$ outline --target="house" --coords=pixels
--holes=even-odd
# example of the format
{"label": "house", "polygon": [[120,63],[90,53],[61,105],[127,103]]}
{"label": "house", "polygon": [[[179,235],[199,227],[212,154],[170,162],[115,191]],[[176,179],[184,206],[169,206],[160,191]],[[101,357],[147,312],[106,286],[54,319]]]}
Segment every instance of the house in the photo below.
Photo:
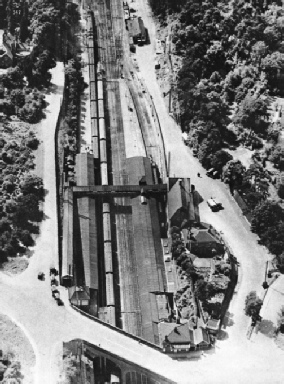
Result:
{"label": "house", "polygon": [[224,254],[224,246],[222,242],[211,234],[208,229],[191,228],[190,238],[188,242],[187,247],[189,251],[201,257],[212,257],[217,254]]}
{"label": "house", "polygon": [[181,325],[176,325],[173,329],[165,338],[163,345],[164,352],[169,353],[182,353],[186,352],[189,353],[198,350],[207,349],[211,347],[211,342],[209,334],[205,327],[200,326],[196,325],[191,321]]}

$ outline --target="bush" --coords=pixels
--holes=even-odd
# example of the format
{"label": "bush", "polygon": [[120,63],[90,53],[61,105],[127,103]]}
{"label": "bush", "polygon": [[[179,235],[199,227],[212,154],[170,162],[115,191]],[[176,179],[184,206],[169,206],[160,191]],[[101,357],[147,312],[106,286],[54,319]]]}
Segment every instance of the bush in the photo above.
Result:
{"label": "bush", "polygon": [[245,314],[248,316],[252,317],[253,319],[257,319],[259,315],[260,310],[262,305],[262,300],[257,296],[255,291],[251,291],[247,296],[245,302]]}
{"label": "bush", "polygon": [[266,232],[269,227],[274,227],[284,221],[284,211],[276,202],[272,201],[264,201],[256,207],[252,214],[252,220],[251,227],[253,232],[257,233],[260,237]]}
{"label": "bush", "polygon": [[278,192],[277,190],[278,196],[282,199],[284,199],[284,184],[282,183],[281,183],[278,188]]}
{"label": "bush", "polygon": [[232,155],[227,152],[227,151],[224,150],[220,150],[215,153],[213,153],[211,160],[211,166],[218,171],[220,171],[221,172],[223,168],[229,161],[233,159]]}

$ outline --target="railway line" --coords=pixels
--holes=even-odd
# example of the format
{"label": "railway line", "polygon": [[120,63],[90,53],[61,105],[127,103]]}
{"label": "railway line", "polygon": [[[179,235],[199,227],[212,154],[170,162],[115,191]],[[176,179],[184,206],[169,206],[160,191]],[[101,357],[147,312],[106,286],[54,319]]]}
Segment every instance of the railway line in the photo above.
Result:
{"label": "railway line", "polygon": [[[143,89],[136,76],[130,76],[133,69],[129,70],[128,36],[125,28],[122,4],[120,0],[89,2],[86,18],[86,35],[89,76],[89,86],[91,141],[92,152],[76,155],[76,185],[66,187],[72,190],[72,196],[66,192],[65,206],[67,214],[74,208],[75,237],[74,248],[71,239],[63,244],[63,270],[62,282],[71,284],[69,297],[72,304],[81,307],[83,302],[78,298],[79,292],[85,297],[85,310],[103,321],[122,328],[128,332],[145,338],[153,343],[159,344],[157,321],[158,304],[155,294],[166,292],[165,276],[161,243],[158,203],[160,196],[164,196],[166,189],[161,183],[157,168],[164,168],[154,123],[150,108],[143,96]],[[127,138],[127,146],[137,145],[137,151],[126,151],[126,133],[131,134]],[[68,226],[68,236],[72,235],[72,220],[64,219]],[[124,114],[128,105],[127,114],[135,113],[134,124],[129,123],[133,120]]]}

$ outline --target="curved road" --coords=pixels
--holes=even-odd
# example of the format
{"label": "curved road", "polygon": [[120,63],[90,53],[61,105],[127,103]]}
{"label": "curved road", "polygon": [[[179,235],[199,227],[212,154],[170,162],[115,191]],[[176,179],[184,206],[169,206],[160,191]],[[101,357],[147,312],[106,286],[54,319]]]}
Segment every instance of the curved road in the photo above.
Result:
{"label": "curved road", "polygon": [[[226,328],[221,335],[224,340],[218,342],[214,356],[207,357],[204,367],[207,371],[203,381],[209,383],[231,382],[242,383],[250,381],[252,383],[263,383],[269,380],[274,383],[284,383],[284,371],[281,365],[284,360],[284,352],[279,350],[271,339],[258,335],[252,335],[251,342],[247,340],[246,334],[249,324],[249,318],[244,315],[244,304],[247,293],[252,290],[258,291],[260,295],[264,295],[261,285],[264,281],[265,269],[265,262],[270,256],[266,249],[257,243],[257,236],[250,232],[250,227],[225,185],[221,181],[211,179],[206,176],[205,171],[190,151],[183,143],[180,129],[175,122],[169,115],[156,79],[154,66],[155,60],[155,52],[153,43],[155,39],[155,26],[150,9],[145,0],[136,0],[130,5],[138,10],[138,16],[142,16],[149,33],[152,44],[137,48],[136,57],[141,74],[154,101],[161,125],[167,153],[170,153],[169,175],[177,177],[190,177],[192,182],[205,200],[200,206],[200,212],[201,220],[212,224],[218,231],[222,231],[227,242],[240,263],[239,280],[234,297],[229,308],[231,326]],[[212,213],[205,201],[212,196],[222,203],[225,209],[217,213]],[[182,365],[190,365],[194,368],[197,364],[190,362]],[[199,171],[201,178],[196,177]]]}

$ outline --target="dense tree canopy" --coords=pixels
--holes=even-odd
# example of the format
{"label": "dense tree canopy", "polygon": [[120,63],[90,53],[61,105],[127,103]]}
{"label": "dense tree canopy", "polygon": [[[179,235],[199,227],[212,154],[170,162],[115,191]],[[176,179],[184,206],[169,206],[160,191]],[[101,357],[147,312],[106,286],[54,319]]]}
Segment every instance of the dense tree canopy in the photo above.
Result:
{"label": "dense tree canopy", "polygon": [[260,310],[262,305],[262,301],[257,295],[255,291],[251,291],[247,296],[245,302],[245,314],[248,316],[252,317],[253,319],[257,319],[259,315]]}

